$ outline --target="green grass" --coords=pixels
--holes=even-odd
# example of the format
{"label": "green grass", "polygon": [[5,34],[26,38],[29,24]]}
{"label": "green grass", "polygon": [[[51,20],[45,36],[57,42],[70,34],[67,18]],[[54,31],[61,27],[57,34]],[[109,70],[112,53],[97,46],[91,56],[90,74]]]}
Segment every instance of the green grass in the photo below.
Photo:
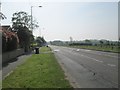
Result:
{"label": "green grass", "polygon": [[[29,58],[28,59],[25,63],[21,65],[17,68],[16,69],[16,70],[3,80],[3,84],[2,82],[3,88],[72,88],[70,84],[69,85],[69,81],[65,79],[65,76],[63,71],[60,66],[56,60],[56,59],[53,53],[43,53],[41,54],[34,54]],[[42,47],[40,50],[40,52],[44,52],[52,50],[51,49],[46,47]]]}
{"label": "green grass", "polygon": [[51,51],[51,48],[43,47],[45,48],[40,48],[40,52],[47,52]]}
{"label": "green grass", "polygon": [[97,50],[104,51],[117,53],[120,52],[119,48],[117,46],[111,47],[113,46],[69,46],[72,47],[85,49]]}

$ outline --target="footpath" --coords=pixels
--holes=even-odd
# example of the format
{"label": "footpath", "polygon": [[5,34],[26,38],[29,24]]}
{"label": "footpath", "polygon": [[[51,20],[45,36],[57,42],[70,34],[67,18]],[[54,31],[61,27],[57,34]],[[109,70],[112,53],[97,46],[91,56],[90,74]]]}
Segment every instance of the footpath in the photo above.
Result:
{"label": "footpath", "polygon": [[27,59],[28,58],[33,54],[31,53],[27,53],[25,54],[20,56],[14,59],[9,62],[5,63],[7,64],[2,65],[2,79],[3,79],[7,76],[12,72],[14,71],[12,70],[15,70],[17,66],[18,66],[25,62]]}

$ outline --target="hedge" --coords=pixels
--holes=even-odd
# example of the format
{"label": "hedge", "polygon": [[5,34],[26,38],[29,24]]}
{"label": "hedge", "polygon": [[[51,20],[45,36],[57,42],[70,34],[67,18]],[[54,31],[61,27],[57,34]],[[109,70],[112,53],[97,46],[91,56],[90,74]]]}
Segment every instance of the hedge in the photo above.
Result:
{"label": "hedge", "polygon": [[2,52],[4,52],[11,51],[17,49],[19,41],[18,37],[16,33],[8,30],[2,30],[4,29],[0,30],[1,33],[2,31]]}

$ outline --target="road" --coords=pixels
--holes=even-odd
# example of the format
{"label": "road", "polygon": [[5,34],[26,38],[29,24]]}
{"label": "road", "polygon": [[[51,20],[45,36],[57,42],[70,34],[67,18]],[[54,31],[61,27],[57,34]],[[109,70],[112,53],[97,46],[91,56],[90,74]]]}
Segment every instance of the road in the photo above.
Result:
{"label": "road", "polygon": [[66,47],[56,46],[50,46],[54,52],[56,57],[58,61],[64,70],[66,74],[67,73],[69,81],[74,83],[75,87],[82,88],[118,88],[118,55],[117,53],[113,53],[107,52],[98,51],[83,49],[70,48]]}

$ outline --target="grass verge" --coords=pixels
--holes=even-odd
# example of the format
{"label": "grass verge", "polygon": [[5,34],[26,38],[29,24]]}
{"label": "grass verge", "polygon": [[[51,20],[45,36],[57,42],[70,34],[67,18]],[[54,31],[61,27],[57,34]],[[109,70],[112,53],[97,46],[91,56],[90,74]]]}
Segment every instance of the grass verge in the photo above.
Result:
{"label": "grass verge", "polygon": [[[16,70],[3,80],[2,84],[3,88],[72,88],[72,87],[69,83],[69,81],[65,79],[65,76],[63,71],[60,66],[56,60],[56,59],[53,53],[43,53],[41,54],[34,54],[29,58],[28,59],[25,63],[17,67]],[[50,48],[46,47],[42,47],[40,50],[40,52],[46,52],[51,50]]]}

